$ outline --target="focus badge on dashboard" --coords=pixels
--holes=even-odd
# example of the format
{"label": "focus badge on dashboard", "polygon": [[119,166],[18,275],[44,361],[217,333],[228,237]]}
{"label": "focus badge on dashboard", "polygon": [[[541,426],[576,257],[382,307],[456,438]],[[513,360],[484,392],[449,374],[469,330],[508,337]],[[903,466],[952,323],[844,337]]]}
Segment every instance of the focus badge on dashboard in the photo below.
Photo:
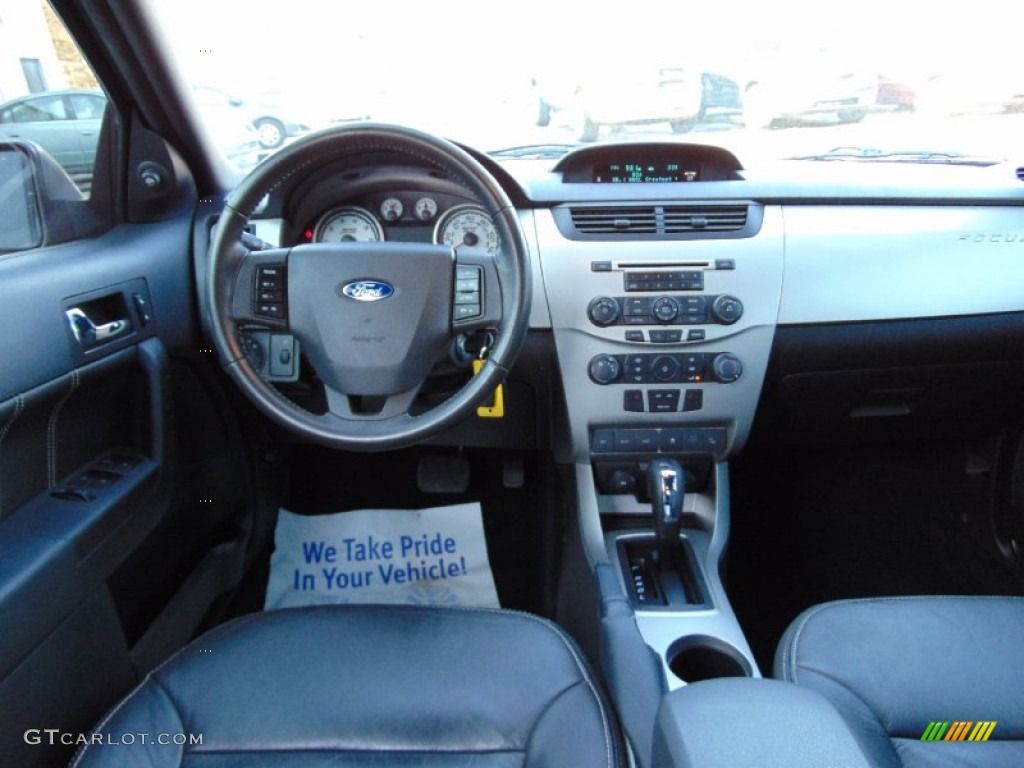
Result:
{"label": "focus badge on dashboard", "polygon": [[356,280],[338,286],[339,294],[357,301],[368,302],[373,302],[389,298],[395,293],[394,287],[387,282],[376,280]]}

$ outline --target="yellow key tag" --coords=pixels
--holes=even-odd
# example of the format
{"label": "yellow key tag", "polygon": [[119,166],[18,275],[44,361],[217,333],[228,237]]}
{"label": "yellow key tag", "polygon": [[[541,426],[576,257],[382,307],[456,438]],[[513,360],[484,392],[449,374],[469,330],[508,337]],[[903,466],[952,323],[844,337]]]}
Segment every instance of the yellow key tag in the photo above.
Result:
{"label": "yellow key tag", "polygon": [[[477,408],[477,416],[483,418],[502,418],[504,415],[503,385],[499,384],[494,391],[493,396],[490,400],[485,402]],[[473,372],[475,376],[482,368],[486,361],[475,358],[472,362]]]}

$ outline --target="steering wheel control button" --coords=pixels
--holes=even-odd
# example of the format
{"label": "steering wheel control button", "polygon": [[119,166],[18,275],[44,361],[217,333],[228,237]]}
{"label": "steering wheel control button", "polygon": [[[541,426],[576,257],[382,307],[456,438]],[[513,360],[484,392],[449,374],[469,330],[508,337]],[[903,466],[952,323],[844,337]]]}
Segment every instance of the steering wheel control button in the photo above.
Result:
{"label": "steering wheel control button", "polygon": [[453,302],[453,319],[457,321],[469,319],[480,316],[482,312],[482,271],[480,267],[472,266],[457,266]]}
{"label": "steering wheel control button", "polygon": [[649,411],[653,413],[674,413],[678,411],[680,399],[680,390],[649,390],[647,394],[648,400]]}
{"label": "steering wheel control button", "polygon": [[261,266],[257,268],[256,279],[255,315],[275,319],[284,319],[287,315],[287,298],[286,271],[283,265],[278,266]]}
{"label": "steering wheel control button", "polygon": [[595,383],[603,385],[611,384],[617,380],[621,373],[621,366],[619,360],[615,357],[611,355],[599,355],[591,360],[588,370],[590,377]]}
{"label": "steering wheel control button", "polygon": [[666,323],[670,322],[678,316],[680,308],[676,300],[670,297],[662,297],[655,300],[652,306],[653,314],[658,321]]}
{"label": "steering wheel control button", "polygon": [[711,314],[718,323],[730,325],[736,322],[742,317],[743,311],[743,304],[739,299],[733,296],[725,294],[716,297],[713,302],[711,308]]}
{"label": "steering wheel control button", "polygon": [[741,377],[743,370],[741,361],[734,355],[730,353],[719,353],[713,360],[712,367],[716,380],[723,383],[733,383]]}
{"label": "steering wheel control button", "polygon": [[636,389],[625,390],[623,397],[623,409],[627,412],[645,412],[645,407],[644,394],[642,390]]}
{"label": "steering wheel control button", "polygon": [[593,324],[603,327],[614,324],[619,318],[621,311],[620,305],[617,299],[610,297],[597,297],[590,302],[587,310],[588,316]]}

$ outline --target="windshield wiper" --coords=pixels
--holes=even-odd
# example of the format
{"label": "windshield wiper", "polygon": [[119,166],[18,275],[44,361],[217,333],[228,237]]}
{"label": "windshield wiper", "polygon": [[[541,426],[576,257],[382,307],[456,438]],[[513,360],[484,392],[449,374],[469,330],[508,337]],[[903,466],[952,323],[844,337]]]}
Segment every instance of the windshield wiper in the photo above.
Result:
{"label": "windshield wiper", "polygon": [[489,151],[488,154],[493,157],[527,158],[532,159],[558,159],[574,149],[579,145],[559,143],[548,143],[546,144],[535,144],[523,145]]}
{"label": "windshield wiper", "polygon": [[980,166],[992,166],[1004,161],[1000,159],[971,155],[961,153],[924,150],[887,150],[865,147],[838,147],[821,154],[787,158],[793,160],[838,161],[889,162]]}

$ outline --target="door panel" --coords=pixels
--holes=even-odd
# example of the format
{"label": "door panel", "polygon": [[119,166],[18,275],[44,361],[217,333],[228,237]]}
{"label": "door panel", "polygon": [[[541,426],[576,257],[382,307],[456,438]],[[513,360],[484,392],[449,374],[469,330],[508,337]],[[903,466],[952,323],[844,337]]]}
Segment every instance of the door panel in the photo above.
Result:
{"label": "door panel", "polygon": [[[69,732],[87,731],[138,676],[107,581],[166,518],[181,512],[169,486],[177,460],[170,355],[187,355],[197,345],[190,274],[191,217],[185,213],[164,222],[116,227],[101,237],[0,259],[0,280],[6,299],[0,303],[4,373],[0,380],[0,623],[5,629],[0,651],[0,710],[6,713],[0,732],[0,765],[65,765],[74,745],[31,743],[25,731],[49,728]],[[106,339],[76,333],[67,311],[84,307],[98,326],[118,318],[126,323]],[[163,568],[177,564],[172,554]]]}

